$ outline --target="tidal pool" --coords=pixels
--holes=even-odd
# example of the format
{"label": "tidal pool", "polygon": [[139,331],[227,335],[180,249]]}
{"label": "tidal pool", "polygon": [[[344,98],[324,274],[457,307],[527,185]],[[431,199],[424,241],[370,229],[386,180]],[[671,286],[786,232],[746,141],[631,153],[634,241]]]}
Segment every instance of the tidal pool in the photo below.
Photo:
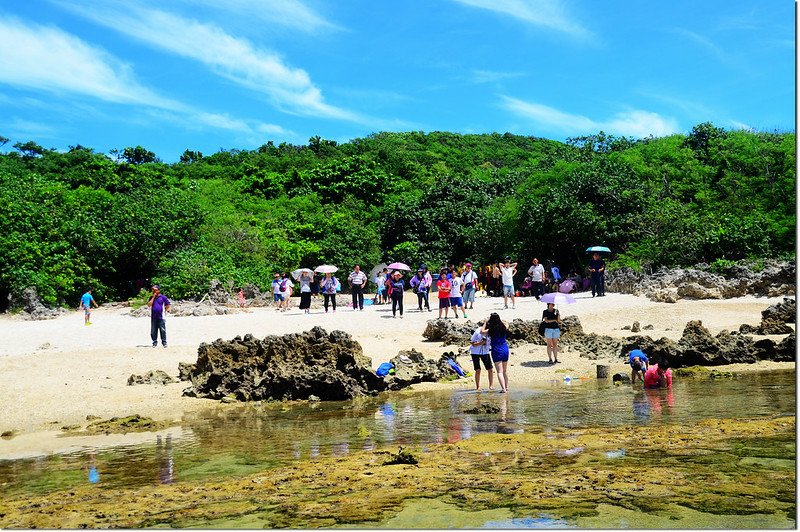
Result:
{"label": "tidal pool", "polygon": [[[306,519],[281,521],[281,513],[273,508],[234,512],[235,516],[165,519],[168,526],[211,526],[251,528],[265,526],[360,526],[398,528],[574,528],[632,527],[636,528],[747,527],[785,528],[795,526],[785,498],[794,491],[795,442],[793,435],[742,436],[718,448],[712,428],[688,441],[668,441],[669,432],[716,419],[756,420],[795,416],[795,372],[783,371],[745,374],[726,380],[677,379],[673,390],[646,391],[601,381],[556,381],[535,388],[513,389],[510,394],[468,391],[402,392],[345,402],[319,403],[220,405],[184,417],[179,436],[162,435],[145,444],[21,460],[0,460],[0,485],[6,493],[21,497],[43,496],[78,487],[111,491],[170,485],[190,487],[199,483],[233,479],[293,466],[304,468],[348,462],[381,450],[396,451],[399,446],[415,449],[423,463],[427,454],[438,457],[443,443],[471,452],[465,459],[479,468],[507,460],[504,440],[474,438],[480,435],[531,435],[548,447],[529,460],[555,474],[562,468],[645,470],[657,459],[701,483],[690,502],[669,508],[651,500],[642,510],[621,494],[619,506],[605,487],[601,498],[583,500],[569,511],[550,501],[540,507],[490,497],[491,505],[473,501],[465,508],[454,506],[448,495],[412,498],[381,507],[380,518]],[[743,483],[740,494],[728,477],[744,473],[755,476],[776,474],[777,482],[792,482],[775,493],[760,493]],[[632,429],[651,428],[666,437],[644,448],[616,436]],[[766,496],[777,497],[776,513],[743,502]],[[504,466],[527,476],[531,472],[514,459]],[[702,485],[711,475],[713,497],[704,500]],[[466,413],[485,406],[496,413]],[[160,522],[147,522],[136,526],[159,526]],[[487,443],[474,450],[471,441]],[[597,511],[604,503],[615,510]],[[573,495],[565,486],[564,501]],[[585,431],[595,431],[588,440]],[[724,483],[724,494],[717,493]]]}

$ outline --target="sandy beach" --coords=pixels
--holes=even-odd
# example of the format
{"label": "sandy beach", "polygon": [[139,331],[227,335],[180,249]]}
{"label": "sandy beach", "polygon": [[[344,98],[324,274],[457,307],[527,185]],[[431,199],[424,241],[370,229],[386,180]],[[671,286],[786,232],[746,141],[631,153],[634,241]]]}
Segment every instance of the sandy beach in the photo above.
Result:
{"label": "sandy beach", "polygon": [[[54,437],[64,425],[85,425],[87,414],[104,418],[139,414],[159,420],[179,421],[186,411],[216,406],[218,402],[181,396],[188,383],[180,382],[164,386],[147,385],[127,386],[128,376],[160,369],[177,378],[179,362],[195,362],[199,343],[249,334],[259,337],[303,331],[318,325],[329,331],[339,329],[350,333],[361,345],[375,368],[401,350],[413,348],[434,359],[449,349],[437,342],[425,342],[422,334],[427,320],[437,317],[437,312],[416,311],[416,297],[409,293],[405,300],[405,318],[392,320],[390,305],[365,307],[363,313],[340,307],[336,314],[315,309],[307,316],[295,306],[285,314],[268,308],[248,309],[228,315],[200,317],[168,317],[169,348],[150,347],[149,318],[131,318],[129,308],[102,306],[92,312],[92,326],[84,326],[82,312],[71,312],[55,320],[26,321],[14,316],[0,316],[0,373],[5,377],[0,398],[5,407],[0,417],[0,432],[15,431],[17,437],[0,440],[0,458],[18,455],[31,445],[41,452],[54,452],[68,444]],[[590,293],[578,293],[575,304],[561,306],[562,316],[577,315],[585,331],[620,337],[632,335],[621,328],[637,321],[654,329],[641,332],[654,338],[679,339],[687,320],[700,319],[713,335],[724,329],[736,331],[741,323],[759,324],[762,311],[783,298],[747,297],[724,300],[681,300],[674,304],[653,302],[643,297],[610,293],[604,298],[592,298]],[[511,349],[509,386],[528,386],[565,376],[594,378],[596,362],[565,349],[560,355],[561,364],[548,366],[544,346],[531,345]],[[479,297],[468,315],[473,323],[497,311],[504,320],[540,318],[545,305],[532,298],[518,298],[516,308],[504,309],[502,299]],[[795,367],[786,363],[764,362],[724,367],[736,371]],[[447,384],[427,383],[418,387],[444,386],[473,387],[472,377]],[[620,361],[612,361],[612,373],[629,369]]]}

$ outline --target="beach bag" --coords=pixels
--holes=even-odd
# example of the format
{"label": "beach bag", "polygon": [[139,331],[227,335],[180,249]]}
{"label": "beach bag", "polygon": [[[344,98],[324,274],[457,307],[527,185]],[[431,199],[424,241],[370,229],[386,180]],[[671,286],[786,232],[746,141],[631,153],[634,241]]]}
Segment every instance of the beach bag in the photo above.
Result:
{"label": "beach bag", "polygon": [[540,336],[544,336],[545,332],[545,325],[546,325],[544,321],[541,321],[538,327],[538,331],[540,335]]}
{"label": "beach bag", "polygon": [[340,292],[342,288],[341,285],[340,281],[336,278],[334,278],[336,281],[336,292]]}
{"label": "beach bag", "polygon": [[465,377],[466,375],[462,368],[453,360],[449,358],[447,359],[446,359],[450,367],[461,377]]}
{"label": "beach bag", "polygon": [[376,371],[376,375],[380,377],[384,377],[391,373],[389,372],[395,368],[391,362],[385,362],[378,367]]}

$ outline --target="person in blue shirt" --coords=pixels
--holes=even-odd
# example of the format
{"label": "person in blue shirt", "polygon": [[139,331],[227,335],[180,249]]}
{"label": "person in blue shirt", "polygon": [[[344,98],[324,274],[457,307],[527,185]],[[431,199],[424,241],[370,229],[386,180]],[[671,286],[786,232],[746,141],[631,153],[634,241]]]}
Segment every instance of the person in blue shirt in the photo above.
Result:
{"label": "person in blue shirt", "polygon": [[647,355],[641,350],[637,348],[632,350],[629,354],[629,363],[632,369],[631,376],[631,381],[634,385],[638,376],[641,381],[644,382],[644,375],[649,367],[649,361]]}
{"label": "person in blue shirt", "polygon": [[87,326],[91,325],[91,307],[93,304],[96,308],[98,305],[93,298],[91,289],[86,291],[81,297],[81,303],[80,301],[79,311],[81,308],[84,310],[85,320],[85,325]]}

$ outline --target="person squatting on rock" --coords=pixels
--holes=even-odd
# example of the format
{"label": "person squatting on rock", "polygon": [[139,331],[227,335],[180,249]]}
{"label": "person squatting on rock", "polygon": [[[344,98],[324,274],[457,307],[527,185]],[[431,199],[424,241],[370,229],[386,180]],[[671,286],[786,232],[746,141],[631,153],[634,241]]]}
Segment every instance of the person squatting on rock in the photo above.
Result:
{"label": "person squatting on rock", "polygon": [[547,308],[543,311],[542,320],[545,324],[544,334],[546,342],[548,359],[551,364],[560,363],[558,359],[558,341],[560,337],[560,325],[561,321],[560,314],[553,303],[547,303]]}
{"label": "person squatting on rock", "polygon": [[156,348],[157,344],[158,334],[160,333],[162,345],[165,349],[167,347],[166,324],[164,313],[169,311],[171,307],[170,300],[160,292],[160,285],[154,284],[151,289],[152,294],[147,303],[151,310],[151,329],[150,334],[152,342],[152,347]]}
{"label": "person squatting on rock", "polygon": [[481,362],[488,373],[488,387],[490,391],[493,390],[493,381],[494,374],[492,362],[490,354],[490,339],[481,332],[482,327],[478,327],[474,332],[470,341],[470,352],[472,359],[475,378],[476,390],[480,390]]}
{"label": "person squatting on rock", "polygon": [[631,367],[631,383],[635,384],[637,380],[637,376],[644,384],[644,376],[649,367],[649,361],[647,356],[641,349],[635,348],[629,354],[629,363]]}
{"label": "person squatting on rock", "polygon": [[497,374],[502,393],[508,393],[508,384],[507,365],[509,357],[509,347],[507,341],[508,328],[497,313],[492,313],[486,321],[480,332],[490,337],[491,354],[492,360],[495,364],[497,369]]}

